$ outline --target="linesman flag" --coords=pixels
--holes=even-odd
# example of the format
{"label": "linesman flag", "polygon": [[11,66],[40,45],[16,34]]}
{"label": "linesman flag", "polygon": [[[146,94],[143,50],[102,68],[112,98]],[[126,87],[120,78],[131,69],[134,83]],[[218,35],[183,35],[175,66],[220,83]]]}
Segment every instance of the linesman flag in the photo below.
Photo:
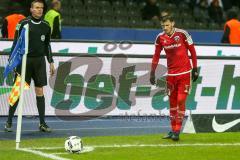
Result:
{"label": "linesman flag", "polygon": [[[13,87],[10,94],[8,101],[10,106],[12,106],[16,103],[19,98],[20,94],[20,90],[21,78],[19,74],[18,74]],[[25,91],[26,90],[30,88],[29,84],[25,82],[24,87]]]}
{"label": "linesman flag", "polygon": [[21,65],[22,58],[25,52],[25,33],[26,29],[24,27],[21,32],[20,37],[19,37],[16,45],[15,46],[14,50],[13,50],[9,59],[9,63],[8,64],[5,68],[4,73],[4,78],[6,78],[9,73],[13,71],[15,67],[17,67],[20,63]]}

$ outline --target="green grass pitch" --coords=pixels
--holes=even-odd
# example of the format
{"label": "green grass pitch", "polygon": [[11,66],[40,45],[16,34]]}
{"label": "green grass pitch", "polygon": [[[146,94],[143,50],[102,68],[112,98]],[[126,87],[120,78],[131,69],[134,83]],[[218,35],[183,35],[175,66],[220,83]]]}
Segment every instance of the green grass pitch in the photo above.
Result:
{"label": "green grass pitch", "polygon": [[43,160],[49,159],[70,160],[75,160],[79,159],[84,160],[122,160],[126,159],[137,160],[206,160],[239,160],[240,154],[240,133],[215,133],[193,134],[181,134],[181,139],[178,143],[171,140],[165,140],[161,139],[162,135],[163,134],[135,136],[116,136],[94,137],[86,137],[82,138],[84,144],[84,148],[90,148],[94,149],[93,151],[77,154],[73,154],[67,153],[64,149],[65,138],[56,138],[40,139],[22,140],[20,147],[26,150],[15,150],[15,140],[0,140],[0,160]]}

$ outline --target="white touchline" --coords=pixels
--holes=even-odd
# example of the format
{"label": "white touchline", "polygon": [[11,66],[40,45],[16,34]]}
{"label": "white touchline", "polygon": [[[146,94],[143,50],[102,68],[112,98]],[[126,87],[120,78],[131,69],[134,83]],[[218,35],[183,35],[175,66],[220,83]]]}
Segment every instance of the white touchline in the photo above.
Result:
{"label": "white touchline", "polygon": [[[92,148],[116,148],[139,147],[181,147],[190,146],[188,147],[195,146],[240,146],[240,143],[192,143],[194,144],[187,143],[183,143],[181,144],[120,144],[102,145],[91,145],[85,146],[83,147],[87,149]],[[32,148],[26,148],[24,149],[37,150],[48,150],[61,149],[65,149],[62,147],[42,147],[36,148],[38,147],[34,147]]]}
{"label": "white touchline", "polygon": [[240,146],[240,143],[194,143],[192,144],[126,144],[118,145],[120,144],[106,145],[98,145],[92,146],[90,147],[99,148],[119,148],[136,147],[183,147],[188,146],[186,147],[190,146],[188,147],[197,146]]}
{"label": "white touchline", "polygon": [[49,158],[53,160],[69,160],[71,159],[64,158],[51,154],[46,153],[39,151],[27,148],[19,148],[18,150],[27,152],[35,154],[40,156],[43,157]]}

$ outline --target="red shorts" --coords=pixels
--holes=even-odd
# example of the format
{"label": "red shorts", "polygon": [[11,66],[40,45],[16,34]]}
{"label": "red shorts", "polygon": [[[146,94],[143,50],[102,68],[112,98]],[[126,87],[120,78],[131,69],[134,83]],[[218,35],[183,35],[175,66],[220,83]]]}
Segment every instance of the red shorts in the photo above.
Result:
{"label": "red shorts", "polygon": [[167,76],[167,83],[168,91],[168,95],[171,95],[172,92],[176,92],[181,94],[190,94],[191,88],[191,72],[188,73],[174,76]]}

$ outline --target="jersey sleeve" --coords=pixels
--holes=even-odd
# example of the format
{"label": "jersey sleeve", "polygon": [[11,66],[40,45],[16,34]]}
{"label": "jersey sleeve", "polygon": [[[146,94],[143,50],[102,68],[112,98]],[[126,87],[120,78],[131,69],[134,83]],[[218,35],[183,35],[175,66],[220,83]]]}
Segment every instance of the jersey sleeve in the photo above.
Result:
{"label": "jersey sleeve", "polygon": [[155,50],[154,54],[152,58],[152,62],[151,71],[154,72],[155,72],[156,69],[159,61],[160,55],[161,52],[163,47],[162,46],[160,42],[160,36],[158,36],[155,41]]}
{"label": "jersey sleeve", "polygon": [[197,58],[196,51],[194,45],[195,44],[193,44],[188,47],[188,48],[191,54],[192,64],[193,68],[197,68]]}
{"label": "jersey sleeve", "polygon": [[195,47],[192,39],[188,32],[185,31],[183,32],[184,36],[185,43],[187,47],[190,52],[192,61],[192,67],[195,68],[197,67],[197,57]]}
{"label": "jersey sleeve", "polygon": [[193,44],[193,41],[190,34],[186,31],[181,32],[183,33],[184,38],[185,42],[188,46]]}
{"label": "jersey sleeve", "polygon": [[47,36],[46,34],[46,39],[45,43],[46,43],[45,45],[46,49],[45,47],[45,51],[47,58],[47,59],[49,63],[53,63],[54,62],[52,56],[52,52],[50,43],[51,33],[51,28],[49,27],[48,26],[49,30]]}

